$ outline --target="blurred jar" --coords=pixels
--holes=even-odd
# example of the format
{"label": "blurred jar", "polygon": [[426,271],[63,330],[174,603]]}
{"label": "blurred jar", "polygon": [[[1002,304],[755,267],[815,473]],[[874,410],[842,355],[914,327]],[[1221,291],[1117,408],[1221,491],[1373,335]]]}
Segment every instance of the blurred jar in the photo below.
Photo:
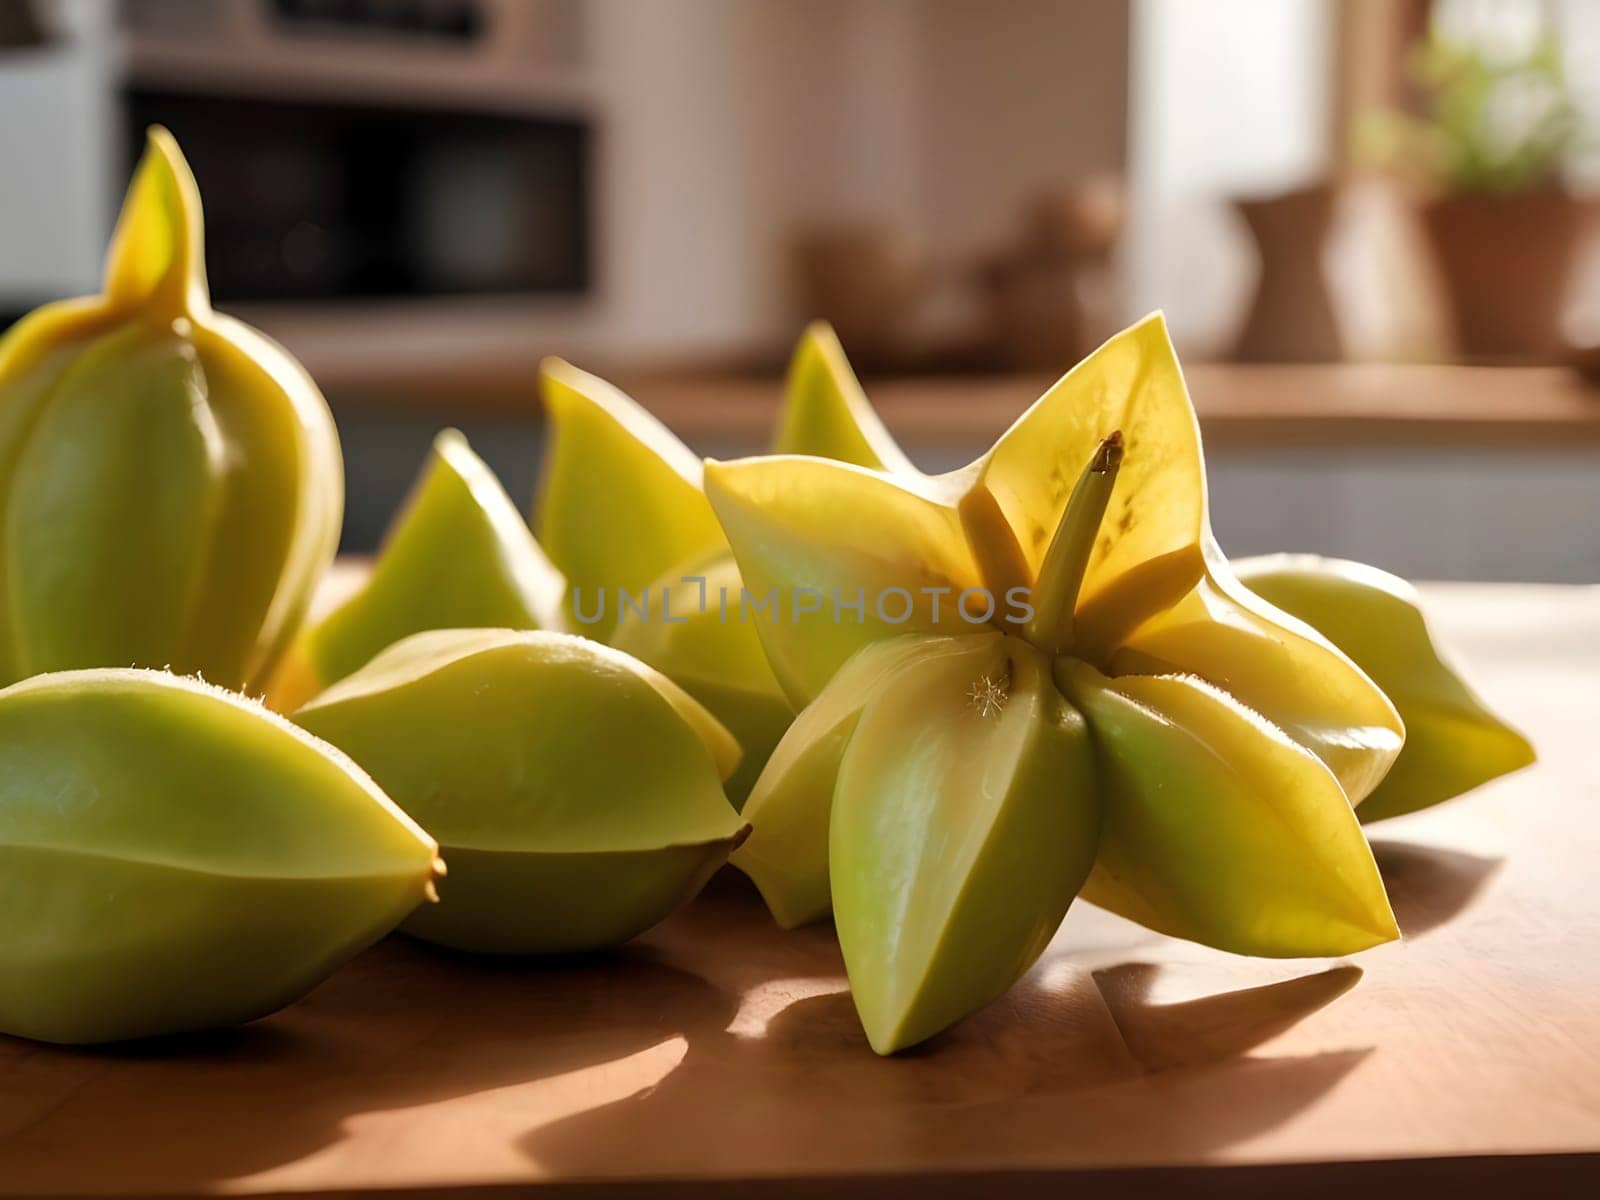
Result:
{"label": "blurred jar", "polygon": [[1331,362],[1346,356],[1327,270],[1326,255],[1339,197],[1337,186],[1324,182],[1271,196],[1238,199],[1233,204],[1252,235],[1259,254],[1260,268],[1254,297],[1234,355],[1244,362]]}
{"label": "blurred jar", "polygon": [[1041,194],[1025,210],[1019,242],[983,265],[979,273],[987,307],[990,336],[1002,362],[1015,370],[1065,370],[1089,352],[1114,329],[1120,309],[1118,284],[1114,261],[1125,218],[1124,188],[1118,176],[1098,176],[1074,186]]}
{"label": "blurred jar", "polygon": [[917,311],[928,292],[934,275],[922,242],[904,230],[878,223],[808,229],[794,240],[794,261],[802,316],[806,319],[825,319],[831,323],[857,365],[869,367],[895,361]]}

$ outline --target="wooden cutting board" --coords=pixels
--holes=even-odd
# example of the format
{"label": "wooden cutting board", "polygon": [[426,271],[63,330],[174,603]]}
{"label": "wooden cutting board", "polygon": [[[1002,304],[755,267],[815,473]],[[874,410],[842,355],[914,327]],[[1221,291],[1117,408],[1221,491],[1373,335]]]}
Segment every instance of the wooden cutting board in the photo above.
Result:
{"label": "wooden cutting board", "polygon": [[856,1024],[830,928],[780,932],[738,876],[720,877],[699,902],[619,954],[550,962],[484,962],[395,938],[365,954],[294,1008],[242,1030],[107,1050],[65,1050],[0,1038],[0,1195],[566,1195],[632,1183],[645,1195],[1053,1194],[1139,1196],[1224,1185],[1239,1195],[1414,1195],[1419,1187],[1462,1194],[1598,1194],[1600,1156],[1600,589],[1462,585],[1428,588],[1432,614],[1484,690],[1538,745],[1540,765],[1442,808],[1371,830],[1406,938],[1346,962],[1241,960],[1154,935],[1084,905],[1076,906],[1046,956],[1006,999],[917,1051],[891,1061],[872,1056]]}

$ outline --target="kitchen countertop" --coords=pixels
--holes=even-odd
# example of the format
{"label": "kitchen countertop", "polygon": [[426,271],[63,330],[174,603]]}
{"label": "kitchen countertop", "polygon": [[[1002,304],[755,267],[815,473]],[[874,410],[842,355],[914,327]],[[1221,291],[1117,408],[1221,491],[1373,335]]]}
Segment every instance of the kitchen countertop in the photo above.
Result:
{"label": "kitchen countertop", "polygon": [[[1565,369],[1370,365],[1290,366],[1199,364],[1184,370],[1209,449],[1358,447],[1386,450],[1426,448],[1600,448],[1600,393]],[[1021,375],[892,379],[869,386],[869,394],[889,428],[907,445],[986,445],[1054,382],[1054,377]],[[680,381],[642,379],[633,393],[686,441],[738,435],[759,440],[774,422],[779,393],[776,381],[763,387],[739,380]]]}
{"label": "kitchen countertop", "polygon": [[[1452,449],[1600,449],[1600,390],[1566,368],[1364,364],[1304,365],[1201,364],[1185,368],[1209,449],[1356,448],[1379,450]],[[986,445],[1055,380],[1049,375],[953,375],[868,381],[867,390],[892,433],[912,449]],[[781,389],[779,379],[712,371],[623,373],[613,379],[691,444],[722,443],[764,444],[775,420]],[[396,379],[383,388],[330,386],[330,393],[368,407],[382,403],[436,412],[442,421],[466,416],[531,419],[537,411],[535,363],[521,371]]]}
{"label": "kitchen countertop", "polygon": [[490,1196],[590,1194],[585,1183],[636,1184],[641,1195],[878,1196],[897,1181],[917,1193],[1143,1197],[1165,1187],[1254,1195],[1592,1194],[1600,1182],[1600,774],[1593,743],[1600,682],[1600,589],[1518,585],[1433,585],[1424,590],[1434,620],[1489,697],[1537,743],[1540,764],[1443,807],[1371,830],[1405,939],[1342,962],[1243,960],[1160,937],[1079,903],[1042,960],[1007,997],[914,1053],[889,1061],[871,1055],[854,1018],[829,927],[782,933],[738,876],[721,876],[699,901],[618,954],[538,963],[473,960],[396,937],[366,953],[298,1005],[242,1030],[106,1050],[66,1050],[0,1038],[0,1196],[177,1194]]}

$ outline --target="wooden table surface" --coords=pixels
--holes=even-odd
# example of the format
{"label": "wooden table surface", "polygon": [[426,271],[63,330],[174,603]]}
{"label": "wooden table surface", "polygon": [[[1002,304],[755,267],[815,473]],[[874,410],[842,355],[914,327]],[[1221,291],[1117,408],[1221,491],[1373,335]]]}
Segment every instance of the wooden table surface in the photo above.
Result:
{"label": "wooden table surface", "polygon": [[1044,958],[1007,998],[916,1052],[888,1061],[871,1055],[855,1021],[830,929],[780,932],[738,877],[720,877],[698,902],[618,955],[551,962],[475,961],[395,938],[367,953],[296,1007],[239,1031],[108,1050],[65,1050],[0,1038],[0,1195],[275,1194],[567,1195],[627,1182],[649,1195],[743,1195],[752,1180],[773,1196],[921,1194],[1068,1194],[1134,1197],[1225,1185],[1238,1195],[1463,1194],[1596,1194],[1600,1162],[1600,589],[1456,585],[1427,589],[1434,617],[1486,691],[1538,744],[1540,765],[1444,807],[1372,830],[1405,939],[1346,962],[1241,960],[1151,934],[1078,904]]}

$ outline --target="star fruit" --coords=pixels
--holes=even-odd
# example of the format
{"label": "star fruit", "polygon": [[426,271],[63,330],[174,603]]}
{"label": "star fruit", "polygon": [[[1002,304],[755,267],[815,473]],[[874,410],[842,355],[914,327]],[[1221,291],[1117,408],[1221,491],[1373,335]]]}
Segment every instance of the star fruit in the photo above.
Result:
{"label": "star fruit", "polygon": [[315,582],[335,553],[342,512],[342,465],[334,424],[319,391],[296,361],[262,334],[211,309],[205,276],[200,198],[188,167],[169,133],[154,127],[125,201],[109,251],[102,295],[48,305],[25,317],[0,340],[0,684],[42,672],[97,666],[170,667],[233,688],[260,690],[303,617]]}
{"label": "star fruit", "polygon": [[1416,589],[1399,577],[1364,564],[1309,555],[1272,555],[1233,562],[1241,582],[1272,604],[1312,625],[1352,658],[1393,701],[1407,729],[1404,746],[1387,775],[1359,806],[1358,814],[1365,823],[1428,808],[1534,762],[1535,753],[1525,737],[1498,718],[1453,667],[1428,626]]}
{"label": "star fruit", "polygon": [[587,639],[555,632],[464,629],[427,631],[396,643],[294,714],[294,721],[351,755],[403,809],[441,842],[451,868],[437,903],[413,914],[403,928],[419,937],[463,950],[518,954],[582,951],[614,946],[649,928],[696,894],[747,831],[721,790],[740,753],[732,738],[705,709],[662,675],[627,655]]}
{"label": "star fruit", "polygon": [[344,755],[236,693],[159,671],[101,668],[35,676],[0,692],[0,1032],[53,1042],[92,1043],[205,1029],[250,1021],[300,998],[351,956],[383,936],[430,896],[441,869],[436,845]]}
{"label": "star fruit", "polygon": [[[705,464],[704,483],[748,590],[778,597],[756,625],[777,679],[801,712],[753,789],[745,811],[754,833],[736,857],[785,925],[834,915],[859,1011],[874,1048],[887,1053],[927,1036],[1006,988],[1038,954],[1075,892],[1157,930],[1248,955],[1343,955],[1397,936],[1386,894],[1352,806],[1379,784],[1405,736],[1393,705],[1362,671],[1318,633],[1242,588],[1210,535],[1198,425],[1163,322],[1155,316],[1116,336],[1058,382],[974,464],[931,478],[791,455]],[[983,947],[982,969],[962,975],[973,946]]]}
{"label": "star fruit", "polygon": [[[1430,630],[1415,588],[1401,578],[1364,564],[1309,555],[1277,555],[1232,561],[1237,578],[1273,606],[1309,624],[1352,659],[1394,703],[1407,733],[1400,755],[1377,788],[1359,805],[1358,814],[1365,823],[1430,807],[1535,761],[1526,738],[1500,720],[1464,681]],[[798,391],[792,386],[776,453],[810,453],[912,476],[919,474],[877,419],[858,387],[849,403],[803,405],[794,402]]]}
{"label": "star fruit", "polygon": [[[542,379],[550,442],[533,521],[540,541],[569,582],[567,628],[621,648],[669,676],[729,727],[744,749],[744,762],[728,782],[729,798],[740,807],[772,748],[793,720],[794,708],[770,670],[752,619],[740,608],[742,581],[701,485],[701,463],[681,441],[640,405],[608,383],[555,358],[543,364]],[[791,360],[775,442],[778,452],[815,454],[880,469],[913,470],[872,411],[831,328],[817,323],[806,330]]]}
{"label": "star fruit", "polygon": [[472,450],[460,432],[446,429],[436,437],[430,457],[409,498],[392,521],[375,564],[355,592],[301,632],[272,685],[268,700],[281,711],[292,711],[333,683],[355,672],[387,647],[415,633],[444,628],[562,629],[565,581],[545,555],[492,470]]}

